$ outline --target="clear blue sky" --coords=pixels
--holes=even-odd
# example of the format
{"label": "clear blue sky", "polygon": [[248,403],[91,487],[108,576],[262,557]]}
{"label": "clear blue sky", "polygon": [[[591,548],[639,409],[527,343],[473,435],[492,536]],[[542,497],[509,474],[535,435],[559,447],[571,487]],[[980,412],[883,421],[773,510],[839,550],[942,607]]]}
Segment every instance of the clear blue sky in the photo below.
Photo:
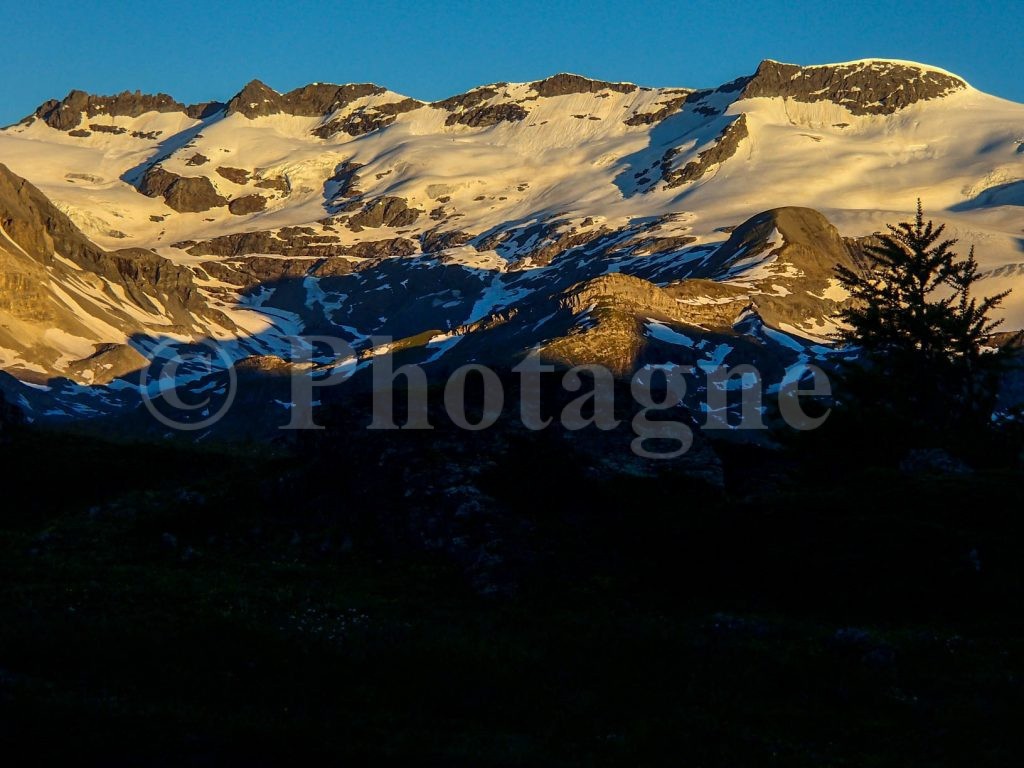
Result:
{"label": "clear blue sky", "polygon": [[420,99],[438,99],[487,82],[532,80],[561,70],[658,86],[709,87],[751,72],[764,57],[808,65],[876,56],[923,61],[955,72],[982,90],[1024,103],[1024,14],[1020,0],[900,2],[875,0],[760,2],[620,2],[557,0],[500,3],[319,0],[287,3],[178,0],[174,2],[70,2],[0,0],[4,30],[0,74],[0,124],[14,122],[48,98],[64,96],[72,87],[103,94],[124,90],[163,91],[185,102],[228,98],[254,76],[283,91],[312,81],[375,82]]}

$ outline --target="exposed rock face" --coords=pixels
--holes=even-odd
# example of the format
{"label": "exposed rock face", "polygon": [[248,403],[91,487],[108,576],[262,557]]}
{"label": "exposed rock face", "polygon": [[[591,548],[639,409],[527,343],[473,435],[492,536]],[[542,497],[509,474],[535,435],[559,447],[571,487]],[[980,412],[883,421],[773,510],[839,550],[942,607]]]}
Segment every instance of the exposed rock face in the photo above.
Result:
{"label": "exposed rock face", "polygon": [[[293,280],[307,276],[320,278],[341,276],[391,258],[408,256],[416,252],[415,243],[403,237],[344,245],[333,242],[334,238],[309,234],[304,227],[302,232],[292,232],[287,229],[274,233],[267,231],[224,236],[200,243],[179,243],[176,247],[186,247],[190,254],[201,255],[228,256],[225,260],[202,262],[202,269],[210,275],[225,282],[247,288],[283,280]],[[246,254],[278,254],[273,256]]]}
{"label": "exposed rock face", "polygon": [[645,342],[640,318],[654,316],[674,318],[679,312],[677,302],[660,288],[645,280],[621,274],[609,274],[572,286],[560,299],[559,306],[570,311],[574,315],[586,315],[589,323],[543,347],[544,357],[563,365],[599,364],[619,375],[627,375],[633,371]]}
{"label": "exposed rock face", "polygon": [[290,185],[286,177],[282,176],[277,176],[272,178],[256,180],[254,184],[257,188],[274,189],[287,195],[291,190]]}
{"label": "exposed rock face", "polygon": [[833,225],[819,212],[808,208],[786,207],[766,211],[751,218],[735,229],[728,239],[701,268],[700,276],[743,287],[755,302],[764,321],[776,327],[783,323],[795,326],[833,315],[844,305],[845,293],[837,290],[834,270],[837,265],[855,269],[854,254]]}
{"label": "exposed rock face", "polygon": [[354,137],[363,135],[386,127],[394,122],[399,115],[422,107],[423,103],[411,98],[407,98],[400,101],[357,109],[344,117],[331,120],[311,131],[314,135],[326,139],[342,132]]}
{"label": "exposed rock face", "polygon": [[138,188],[141,193],[150,197],[162,197],[173,183],[181,177],[176,174],[167,171],[158,165],[154,165],[149,168],[143,176],[138,184]]}
{"label": "exposed rock face", "polygon": [[679,311],[678,302],[663,289],[644,279],[618,273],[612,273],[595,278],[571,287],[561,301],[561,305],[578,314],[585,311],[592,306],[610,302],[621,308],[631,308],[641,312],[651,312],[674,318]]}
{"label": "exposed rock face", "polygon": [[632,255],[636,256],[660,254],[681,250],[688,245],[694,242],[696,238],[689,235],[641,238],[633,244]]}
{"label": "exposed rock face", "polygon": [[531,88],[541,97],[549,97],[580,93],[596,93],[606,89],[621,93],[630,93],[637,90],[638,86],[631,83],[615,83],[591,79],[577,75],[565,73],[560,73],[546,79],[532,83]]}
{"label": "exposed rock face", "polygon": [[541,242],[539,246],[520,258],[529,259],[531,266],[550,264],[555,258],[571,249],[583,246],[602,237],[604,232],[600,230],[571,231],[551,235]]}
{"label": "exposed rock face", "polygon": [[[755,215],[735,228],[728,239],[707,262],[710,270],[728,269],[739,259],[755,254],[766,244],[774,242],[780,250],[784,248],[799,260],[793,264],[800,268],[804,277],[833,276],[833,269],[837,263],[853,268],[849,248],[834,226],[819,212],[810,208],[784,207],[769,210]],[[782,238],[772,236],[777,232]]]}
{"label": "exposed rock face", "polygon": [[107,133],[119,135],[127,133],[127,129],[116,125],[97,124],[93,123],[88,126],[90,131],[94,132]]}
{"label": "exposed rock face", "polygon": [[406,256],[416,252],[416,244],[405,238],[391,238],[345,245],[338,242],[338,237],[331,235],[319,235],[311,228],[284,228],[276,232],[266,230],[225,235],[203,241],[187,241],[176,243],[174,247],[180,248],[195,256],[236,257],[251,254],[276,254],[293,258],[324,259],[338,257],[352,257],[360,259],[381,258],[395,256]]}
{"label": "exposed rock face", "polygon": [[749,292],[745,287],[705,279],[693,278],[665,287],[664,291],[678,303],[676,317],[691,325],[718,330],[731,328],[741,310],[750,300]]}
{"label": "exposed rock face", "polygon": [[845,107],[855,115],[890,114],[921,100],[938,98],[966,88],[967,84],[957,77],[932,70],[888,61],[871,61],[840,65],[805,67],[766,60],[760,64],[756,73],[743,87],[741,98],[768,97],[786,97],[802,102],[830,101]]}
{"label": "exposed rock face", "polygon": [[246,184],[249,179],[249,172],[243,169],[221,166],[216,168],[216,172],[221,176],[226,179],[240,185]]}
{"label": "exposed rock face", "polygon": [[267,200],[264,196],[257,194],[251,194],[232,200],[229,204],[229,212],[235,215],[243,215],[266,210]]}
{"label": "exposed rock face", "polygon": [[323,116],[331,113],[360,98],[383,93],[387,90],[371,83],[337,85],[329,84],[310,84],[283,94],[279,93],[258,80],[253,80],[227,103],[227,115],[238,113],[250,119],[281,113],[310,117]]}
{"label": "exposed rock face", "polygon": [[283,101],[284,111],[295,115],[312,117],[330,113],[360,98],[386,93],[386,88],[370,83],[354,83],[339,85],[318,83],[304,86],[284,94]]}
{"label": "exposed rock face", "polygon": [[444,250],[464,245],[473,239],[472,234],[457,230],[441,231],[436,228],[423,233],[420,237],[421,248],[424,253],[430,253]]}
{"label": "exposed rock face", "polygon": [[488,127],[503,122],[516,122],[528,117],[529,111],[517,103],[503,102],[488,103],[499,95],[507,83],[497,83],[489,86],[482,86],[467,92],[433,103],[431,107],[451,112],[444,123],[448,126],[463,125],[471,127]]}
{"label": "exposed rock face", "polygon": [[90,118],[100,115],[139,117],[143,113],[153,111],[162,112],[185,111],[186,107],[166,94],[143,94],[139,91],[131,92],[127,91],[113,96],[95,96],[79,90],[72,90],[62,101],[50,100],[39,106],[34,115],[53,128],[66,131],[77,127],[81,122],[83,113]]}
{"label": "exposed rock face", "polygon": [[681,91],[680,95],[672,97],[660,103],[656,110],[635,113],[623,121],[627,126],[653,125],[660,122],[669,116],[679,111],[695,92],[691,91]]}
{"label": "exposed rock face", "polygon": [[499,103],[491,105],[481,105],[449,115],[444,124],[449,126],[459,124],[475,128],[492,126],[502,122],[516,122],[524,119],[529,114],[527,110],[517,104],[507,103]]}
{"label": "exposed rock face", "polygon": [[219,195],[208,178],[204,177],[182,177],[173,182],[164,194],[167,205],[178,212],[203,212],[215,207],[221,207],[228,203],[227,199]]}
{"label": "exposed rock face", "polygon": [[724,162],[735,154],[740,142],[748,136],[746,116],[741,114],[736,120],[729,124],[711,147],[701,152],[695,160],[689,162],[681,169],[672,169],[672,160],[678,152],[677,148],[670,149],[661,160],[662,176],[668,188],[675,188],[687,182],[699,180],[712,168]]}
{"label": "exposed rock face", "polygon": [[574,221],[563,216],[556,216],[545,220],[530,223],[521,227],[497,231],[474,242],[474,247],[481,251],[494,249],[504,258],[513,263],[511,268],[516,269],[546,265],[569,251],[598,241],[610,233],[605,227],[592,227],[593,220]]}
{"label": "exposed rock face", "polygon": [[[149,314],[163,331],[186,332],[195,327],[197,319],[211,319],[226,328],[235,327],[231,320],[209,307],[196,286],[191,272],[149,251],[136,249],[108,252],[96,247],[36,188],[0,164],[0,226],[4,232],[0,238],[0,346],[21,352],[23,359],[50,370],[68,353],[59,346],[62,337],[103,344],[122,344],[120,340],[97,338],[96,324],[127,335],[151,332],[139,318]],[[83,381],[119,375],[137,361],[127,350],[96,346],[87,357],[91,362],[69,363],[63,372],[67,375],[81,375]]]}
{"label": "exposed rock face", "polygon": [[353,263],[343,258],[278,258],[262,256],[248,256],[230,260],[205,262],[201,265],[204,271],[216,279],[244,288],[248,288],[275,281],[300,279],[308,275],[325,276],[334,276],[350,273],[353,269]]}
{"label": "exposed rock face", "polygon": [[194,104],[187,106],[185,110],[186,115],[194,119],[204,120],[222,111],[226,108],[226,104],[222,102],[212,101]]}
{"label": "exposed rock face", "polygon": [[336,166],[334,173],[324,183],[324,198],[332,203],[348,198],[356,197],[362,194],[357,187],[359,180],[357,172],[363,165],[349,161],[344,161]]}
{"label": "exposed rock face", "polygon": [[226,114],[231,115],[236,113],[252,118],[280,113],[282,109],[282,95],[258,80],[252,80],[243,87],[227,104]]}
{"label": "exposed rock face", "polygon": [[354,231],[359,231],[364,228],[393,227],[409,226],[414,223],[423,211],[409,207],[407,201],[401,197],[383,196],[372,201],[362,210],[349,218],[347,226]]}
{"label": "exposed rock face", "polygon": [[230,234],[199,242],[191,241],[176,243],[175,247],[182,248],[192,255],[199,256],[224,256],[231,257],[257,253],[270,254],[278,254],[292,257],[315,256],[325,257],[344,254],[340,246],[335,246],[337,239],[331,236],[316,236],[311,228],[308,233],[304,232],[292,234],[284,232],[277,233],[268,230]]}
{"label": "exposed rock face", "polygon": [[452,112],[468,109],[477,106],[499,94],[498,84],[491,86],[482,86],[462,94],[456,95],[443,100],[432,103],[431,107]]}
{"label": "exposed rock face", "polygon": [[99,115],[137,117],[147,112],[182,112],[195,119],[204,119],[224,106],[216,102],[209,102],[187,106],[162,93],[154,94],[144,94],[139,91],[131,92],[127,91],[111,96],[92,95],[80,90],[73,90],[61,101],[53,99],[43,103],[35,111],[34,116],[57,130],[70,131],[81,124],[83,112],[88,119]]}
{"label": "exposed rock face", "polygon": [[103,343],[95,345],[95,352],[88,357],[71,362],[68,366],[68,372],[74,379],[95,384],[106,384],[116,379],[140,370],[147,365],[147,360],[138,351],[126,344]]}
{"label": "exposed rock face", "polygon": [[179,212],[203,212],[215,207],[228,206],[228,200],[217,193],[211,181],[206,177],[183,177],[165,170],[158,166],[151,166],[139,182],[139,191],[150,197],[163,197],[168,206]]}

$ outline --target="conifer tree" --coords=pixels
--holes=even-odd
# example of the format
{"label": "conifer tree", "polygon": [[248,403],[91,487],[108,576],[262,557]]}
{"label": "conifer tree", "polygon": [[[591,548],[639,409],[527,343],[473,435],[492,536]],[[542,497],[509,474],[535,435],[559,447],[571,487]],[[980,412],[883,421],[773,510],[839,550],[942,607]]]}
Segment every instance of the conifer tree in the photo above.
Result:
{"label": "conifer tree", "polygon": [[863,407],[885,412],[902,424],[914,423],[938,432],[987,424],[996,403],[1000,378],[1008,363],[1009,351],[1004,346],[994,350],[990,336],[1001,322],[990,317],[1010,291],[980,299],[971,293],[980,277],[973,247],[964,260],[953,250],[956,239],[943,239],[945,226],[926,221],[919,199],[915,221],[889,225],[879,245],[866,247],[866,262],[860,272],[841,266],[836,268],[838,280],[851,295],[853,304],[838,314],[843,326],[836,339],[857,350],[856,359],[843,376],[847,395]]}

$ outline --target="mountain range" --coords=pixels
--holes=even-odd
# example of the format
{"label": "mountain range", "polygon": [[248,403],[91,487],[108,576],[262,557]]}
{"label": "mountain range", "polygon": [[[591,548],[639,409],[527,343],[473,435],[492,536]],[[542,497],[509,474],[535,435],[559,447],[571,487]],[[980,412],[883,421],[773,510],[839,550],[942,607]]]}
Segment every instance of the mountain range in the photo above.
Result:
{"label": "mountain range", "polygon": [[[75,90],[0,132],[0,387],[32,420],[62,420],[133,411],[139,405],[139,373],[158,350],[213,340],[239,370],[269,371],[287,363],[291,335],[339,335],[365,360],[377,352],[370,337],[391,336],[404,359],[441,371],[469,361],[506,365],[533,348],[558,365],[601,363],[624,377],[646,363],[668,361],[709,365],[755,362],[776,383],[793,364],[830,356],[835,313],[849,300],[833,274],[836,265],[855,266],[864,245],[888,224],[908,217],[918,201],[966,247],[975,246],[987,295],[1015,288],[999,311],[1007,331],[1024,325],[1024,106],[980,92],[956,75],[918,63],[875,59],[808,67],[765,60],[753,74],[713,88],[654,88],[564,74],[529,83],[492,83],[437,102],[423,102],[376,85],[314,83],[283,94],[255,79],[226,101],[186,105],[165,94],[93,95]],[[202,373],[184,370],[184,381],[208,387]],[[290,405],[268,395],[263,405],[278,410]]]}

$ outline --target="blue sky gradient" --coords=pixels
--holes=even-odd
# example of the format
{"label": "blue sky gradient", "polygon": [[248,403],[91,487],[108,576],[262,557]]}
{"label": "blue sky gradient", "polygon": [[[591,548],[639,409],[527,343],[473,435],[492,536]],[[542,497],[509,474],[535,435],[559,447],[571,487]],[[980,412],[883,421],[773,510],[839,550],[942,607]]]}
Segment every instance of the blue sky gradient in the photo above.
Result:
{"label": "blue sky gradient", "polygon": [[63,97],[72,87],[105,94],[126,90],[163,91],[184,102],[228,99],[248,80],[258,77],[282,92],[312,81],[377,83],[407,95],[434,101],[488,82],[534,80],[562,70],[655,86],[707,87],[751,73],[763,57],[807,65],[872,57],[920,60],[957,73],[981,90],[1024,103],[1024,16],[1020,2],[886,2],[882,0],[759,2],[617,2],[562,0],[511,3],[455,2],[266,2],[96,2],[70,3],[45,0],[17,4],[4,0],[4,53],[0,60],[0,125],[17,121],[49,97]]}

